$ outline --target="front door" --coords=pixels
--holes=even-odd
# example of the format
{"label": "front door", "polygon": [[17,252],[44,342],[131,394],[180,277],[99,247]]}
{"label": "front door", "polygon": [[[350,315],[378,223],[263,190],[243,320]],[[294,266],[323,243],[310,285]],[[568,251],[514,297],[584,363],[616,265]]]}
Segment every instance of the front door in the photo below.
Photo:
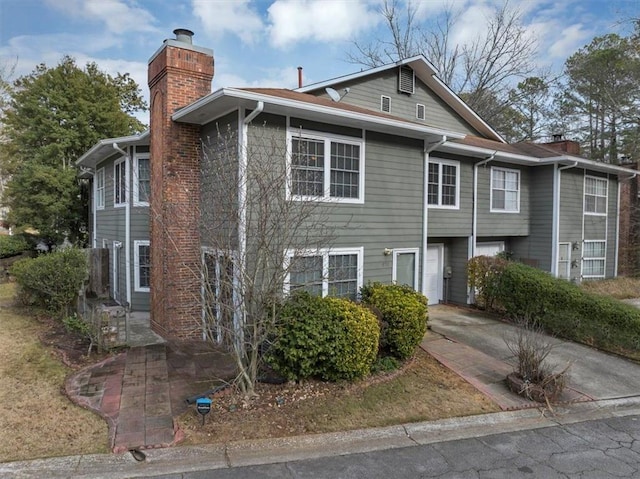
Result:
{"label": "front door", "polygon": [[443,275],[444,253],[444,244],[434,244],[427,247],[427,257],[426,266],[427,270],[426,275],[427,286],[426,291],[429,305],[438,304],[443,298]]}
{"label": "front door", "polygon": [[403,249],[394,249],[393,254],[393,266],[392,279],[395,284],[403,285],[407,285],[418,291],[419,250],[418,248],[405,248]]}

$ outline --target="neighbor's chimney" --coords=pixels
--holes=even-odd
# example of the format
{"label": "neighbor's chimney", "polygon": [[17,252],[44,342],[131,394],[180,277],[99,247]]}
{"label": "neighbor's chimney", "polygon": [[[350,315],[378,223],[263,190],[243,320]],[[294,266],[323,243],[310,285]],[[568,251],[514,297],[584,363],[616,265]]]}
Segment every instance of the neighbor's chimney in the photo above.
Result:
{"label": "neighbor's chimney", "polygon": [[193,32],[185,29],[175,29],[175,39],[167,39],[149,61],[148,76],[150,91],[151,196],[149,213],[151,248],[151,283],[150,292],[152,328],[165,337],[185,338],[201,338],[201,315],[199,277],[194,272],[200,270],[199,206],[200,192],[200,126],[173,122],[171,117],[176,111],[209,94],[214,71],[213,50],[192,45]]}
{"label": "neighbor's chimney", "polygon": [[298,66],[297,68],[298,72],[298,88],[302,88],[303,84],[303,68],[302,66]]}
{"label": "neighbor's chimney", "polygon": [[544,145],[552,148],[559,151],[567,153],[571,155],[578,156],[581,154],[581,150],[580,145],[577,141],[569,140],[564,139],[564,136],[561,132],[552,134],[553,141],[551,142],[541,143]]}

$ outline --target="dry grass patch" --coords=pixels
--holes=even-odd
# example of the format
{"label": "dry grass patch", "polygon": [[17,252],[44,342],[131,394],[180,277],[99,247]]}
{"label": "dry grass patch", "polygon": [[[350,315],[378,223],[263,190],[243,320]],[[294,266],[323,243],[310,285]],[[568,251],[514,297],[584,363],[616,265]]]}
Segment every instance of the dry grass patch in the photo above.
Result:
{"label": "dry grass patch", "polygon": [[104,421],[90,412],[73,405],[61,392],[65,377],[70,371],[57,360],[48,349],[40,344],[39,338],[44,326],[19,309],[12,306],[13,284],[1,284],[0,289],[0,438],[0,461],[7,461],[76,454],[107,452],[107,427]]}
{"label": "dry grass patch", "polygon": [[229,442],[235,440],[279,437],[310,433],[332,432],[486,413],[498,411],[498,407],[461,378],[441,365],[425,352],[420,349],[415,357],[403,370],[389,375],[372,378],[352,384],[333,384],[311,381],[298,385],[287,384],[283,386],[259,385],[260,398],[244,403],[240,398],[229,395],[214,399],[212,413],[207,417],[205,426],[201,426],[200,418],[193,409],[179,418],[180,427],[186,432],[186,444]]}
{"label": "dry grass patch", "polygon": [[609,296],[619,300],[636,298],[640,298],[640,278],[619,277],[614,279],[582,281],[581,286],[585,291],[590,293]]}

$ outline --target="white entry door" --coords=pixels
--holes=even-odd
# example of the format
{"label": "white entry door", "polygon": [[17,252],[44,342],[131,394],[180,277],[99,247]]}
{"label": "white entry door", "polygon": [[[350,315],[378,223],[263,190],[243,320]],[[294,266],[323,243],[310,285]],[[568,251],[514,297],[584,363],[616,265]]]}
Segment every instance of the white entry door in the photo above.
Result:
{"label": "white entry door", "polygon": [[434,244],[427,247],[426,275],[427,287],[426,291],[429,305],[438,304],[443,298],[443,274],[444,252],[444,244]]}

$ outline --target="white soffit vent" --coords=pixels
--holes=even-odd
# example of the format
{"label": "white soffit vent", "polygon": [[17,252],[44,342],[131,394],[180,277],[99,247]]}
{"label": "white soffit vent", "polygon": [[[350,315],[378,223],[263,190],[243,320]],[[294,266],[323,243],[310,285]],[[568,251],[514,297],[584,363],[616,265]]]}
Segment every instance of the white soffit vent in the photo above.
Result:
{"label": "white soffit vent", "polygon": [[390,97],[382,95],[381,96],[381,101],[380,108],[382,112],[389,113],[391,112],[391,101]]}
{"label": "white soffit vent", "polygon": [[412,94],[414,93],[415,85],[415,76],[414,72],[410,67],[406,66],[401,66],[399,69],[399,73],[398,90],[403,93]]}
{"label": "white soffit vent", "polygon": [[425,105],[421,104],[416,104],[416,118],[420,120],[425,120]]}

